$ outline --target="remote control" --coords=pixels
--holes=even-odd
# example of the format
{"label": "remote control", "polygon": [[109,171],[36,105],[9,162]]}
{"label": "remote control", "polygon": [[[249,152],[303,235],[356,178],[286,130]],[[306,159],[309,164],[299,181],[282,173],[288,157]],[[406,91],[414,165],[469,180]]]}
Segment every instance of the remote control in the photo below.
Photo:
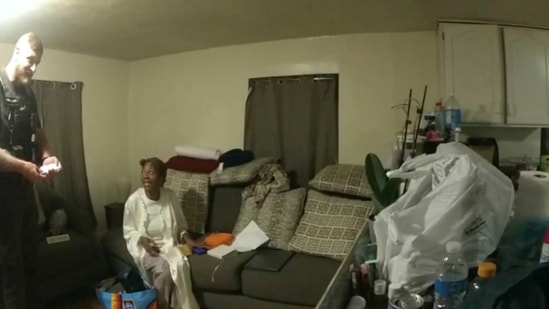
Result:
{"label": "remote control", "polygon": [[61,165],[60,162],[56,162],[58,163],[52,163],[45,165],[41,166],[40,168],[40,172],[46,174],[53,170],[55,171],[59,171],[61,169]]}

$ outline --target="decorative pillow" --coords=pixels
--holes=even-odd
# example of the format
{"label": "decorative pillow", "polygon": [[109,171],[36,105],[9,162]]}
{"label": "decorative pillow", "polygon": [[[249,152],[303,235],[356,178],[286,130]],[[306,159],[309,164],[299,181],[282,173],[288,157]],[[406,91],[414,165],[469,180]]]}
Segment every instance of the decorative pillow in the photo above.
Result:
{"label": "decorative pillow", "polygon": [[243,199],[239,214],[232,232],[235,236],[241,232],[251,221],[256,219],[260,208],[258,206],[253,196]]}
{"label": "decorative pillow", "polygon": [[372,191],[368,183],[364,167],[360,165],[344,164],[336,164],[324,167],[321,171],[317,173],[313,179],[309,183],[310,186],[316,190],[320,191],[331,192],[355,196],[369,198],[372,196]]}
{"label": "decorative pillow", "polygon": [[68,219],[66,213],[64,209],[60,208],[61,209],[56,209],[50,216],[48,223],[50,230],[51,234],[54,235],[58,235],[64,232],[65,232],[66,227],[68,222]]}
{"label": "decorative pillow", "polygon": [[284,250],[289,250],[289,243],[294,233],[300,218],[303,212],[304,203],[306,195],[306,189],[302,188],[296,189],[279,193],[271,192],[259,206],[253,196],[246,198],[243,202],[241,210],[233,231],[234,236],[240,233],[253,219],[261,230],[265,232],[270,240],[268,246]]}
{"label": "decorative pillow", "polygon": [[277,159],[269,157],[265,157],[263,158],[259,158],[247,163],[237,166],[230,167],[223,170],[222,172],[214,171],[210,174],[210,182],[212,185],[231,184],[248,183],[252,181],[257,175],[262,166],[269,163],[273,163],[277,161]]}
{"label": "decorative pillow", "polygon": [[280,193],[270,193],[267,197],[258,213],[256,221],[257,225],[270,237],[269,247],[285,250],[289,250],[289,242],[294,234],[304,209],[304,205],[307,192],[305,188],[299,188],[293,190]]}
{"label": "decorative pillow", "polygon": [[209,189],[209,178],[208,174],[197,174],[169,169],[168,168],[166,180],[164,187],[171,189],[175,192],[181,204],[182,209],[190,231],[198,233],[204,233],[208,211]]}
{"label": "decorative pillow", "polygon": [[300,252],[329,257],[338,260],[342,260],[349,254],[356,239],[359,235],[368,217],[375,212],[375,207],[371,201],[366,201],[330,196],[313,190],[309,190],[307,196],[304,213],[292,238],[289,245],[291,249]]}

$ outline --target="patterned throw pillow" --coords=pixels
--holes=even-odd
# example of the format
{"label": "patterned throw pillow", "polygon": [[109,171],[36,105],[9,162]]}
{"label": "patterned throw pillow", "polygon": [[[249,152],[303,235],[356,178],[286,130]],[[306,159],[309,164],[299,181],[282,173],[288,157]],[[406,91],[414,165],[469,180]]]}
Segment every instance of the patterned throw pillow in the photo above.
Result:
{"label": "patterned throw pillow", "polygon": [[230,167],[225,169],[220,173],[216,170],[209,174],[210,176],[210,181],[211,185],[234,184],[249,183],[257,176],[259,171],[264,165],[269,163],[273,163],[277,161],[277,159],[269,157],[265,157],[263,158],[259,158],[247,163],[241,165]]}
{"label": "patterned throw pillow", "polygon": [[310,186],[316,190],[320,191],[331,192],[367,198],[372,197],[372,191],[368,183],[364,167],[360,165],[344,164],[337,164],[333,165],[327,166],[317,173],[313,179],[309,183]]}
{"label": "patterned throw pillow", "polygon": [[177,171],[172,169],[168,169],[166,180],[164,187],[171,189],[175,192],[181,204],[182,209],[190,231],[198,233],[203,233],[205,230],[205,226],[208,213],[209,185],[209,176],[206,174],[198,174],[181,171]]}
{"label": "patterned throw pillow", "polygon": [[244,200],[240,213],[234,228],[233,233],[235,235],[242,231],[252,220],[266,233],[270,240],[269,247],[285,250],[289,250],[289,243],[294,233],[300,218],[303,212],[304,203],[306,195],[306,189],[302,188],[292,190],[279,193],[270,192],[260,206],[256,203],[253,196]]}
{"label": "patterned throw pillow", "polygon": [[290,248],[296,251],[333,258],[333,259],[342,260],[349,254],[356,239],[359,235],[368,217],[375,212],[375,207],[371,201],[366,201],[330,196],[313,190],[309,190],[307,196],[304,213],[290,242]]}

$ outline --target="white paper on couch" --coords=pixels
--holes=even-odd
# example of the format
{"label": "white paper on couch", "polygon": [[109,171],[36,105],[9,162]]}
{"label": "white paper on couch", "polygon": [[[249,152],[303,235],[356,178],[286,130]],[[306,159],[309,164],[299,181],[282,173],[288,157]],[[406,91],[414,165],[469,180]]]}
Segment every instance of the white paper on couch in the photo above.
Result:
{"label": "white paper on couch", "polygon": [[269,238],[259,227],[253,220],[236,236],[232,246],[236,251],[241,252],[245,252],[249,251],[254,250],[269,240]]}
{"label": "white paper on couch", "polygon": [[269,238],[259,227],[253,220],[235,237],[235,239],[230,246],[225,245],[221,245],[215,248],[208,250],[208,254],[217,258],[221,258],[226,255],[233,251],[241,252],[245,252],[254,250],[269,240]]}

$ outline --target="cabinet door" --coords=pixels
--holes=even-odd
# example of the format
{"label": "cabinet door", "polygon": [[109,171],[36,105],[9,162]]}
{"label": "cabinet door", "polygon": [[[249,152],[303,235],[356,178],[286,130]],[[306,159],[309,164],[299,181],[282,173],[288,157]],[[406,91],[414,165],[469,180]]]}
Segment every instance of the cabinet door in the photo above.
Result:
{"label": "cabinet door", "polygon": [[442,92],[443,98],[447,98],[450,94],[454,94],[462,110],[462,121],[468,123],[504,123],[504,91],[501,37],[499,27],[495,25],[479,25],[440,23],[439,28],[439,37],[441,50],[440,58],[442,70]]}
{"label": "cabinet door", "polygon": [[507,89],[506,122],[510,124],[549,125],[549,78],[548,74],[549,46],[549,31],[543,30],[520,28],[504,28],[504,38],[506,69],[506,87]]}

